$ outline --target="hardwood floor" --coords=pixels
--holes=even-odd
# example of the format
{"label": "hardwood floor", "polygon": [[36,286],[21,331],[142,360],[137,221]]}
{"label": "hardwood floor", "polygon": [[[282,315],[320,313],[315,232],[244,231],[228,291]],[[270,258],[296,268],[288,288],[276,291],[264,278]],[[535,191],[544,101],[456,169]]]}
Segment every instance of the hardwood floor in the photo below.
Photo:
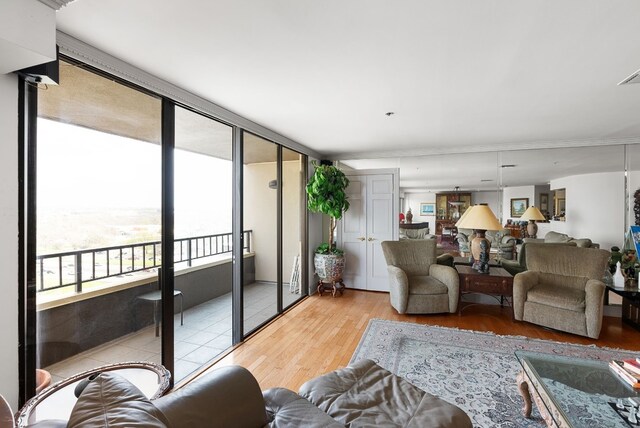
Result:
{"label": "hardwood floor", "polygon": [[462,314],[428,315],[400,315],[390,306],[388,294],[347,289],[342,297],[319,296],[315,295],[307,298],[279,319],[273,322],[239,346],[212,367],[234,364],[242,365],[250,370],[258,380],[262,389],[280,386],[297,391],[305,381],[327,372],[347,365],[370,319],[375,318],[490,332],[502,335],[519,335],[533,338],[634,350],[640,350],[640,332],[622,323],[619,318],[605,317],[600,338],[595,340],[551,330],[527,323],[511,321],[511,308],[494,305],[474,305],[466,308]]}

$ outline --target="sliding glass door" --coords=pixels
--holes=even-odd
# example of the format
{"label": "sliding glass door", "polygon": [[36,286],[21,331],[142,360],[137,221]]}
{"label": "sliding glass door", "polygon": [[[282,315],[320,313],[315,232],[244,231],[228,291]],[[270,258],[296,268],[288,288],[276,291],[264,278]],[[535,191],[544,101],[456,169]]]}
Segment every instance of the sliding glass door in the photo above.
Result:
{"label": "sliding glass door", "polygon": [[62,61],[60,65],[61,85],[38,91],[36,195],[37,212],[36,285],[37,366],[41,387],[47,381],[47,372],[56,381],[97,366],[131,360],[160,362],[161,344],[155,329],[159,314],[155,311],[161,302],[146,299],[145,295],[158,289],[157,271],[162,262],[160,247],[161,225],[161,153],[160,149],[161,121],[161,100],[86,70],[80,65]]}
{"label": "sliding glass door", "polygon": [[175,380],[179,381],[219,355],[232,345],[232,182],[233,176],[232,141],[232,127],[181,107],[176,107],[175,114],[174,191],[174,262],[175,268],[174,295]]}

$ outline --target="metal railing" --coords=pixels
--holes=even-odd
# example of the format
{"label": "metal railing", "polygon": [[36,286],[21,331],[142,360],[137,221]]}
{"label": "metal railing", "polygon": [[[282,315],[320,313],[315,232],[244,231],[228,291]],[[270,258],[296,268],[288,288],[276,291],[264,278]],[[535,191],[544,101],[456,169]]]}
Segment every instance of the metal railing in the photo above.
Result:
{"label": "metal railing", "polygon": [[[83,283],[119,276],[161,267],[161,241],[139,243],[42,255],[36,257],[37,281],[37,292],[46,291],[75,285],[75,292],[81,293]],[[174,264],[185,263],[191,267],[194,260],[228,253],[232,253],[232,233],[224,233],[178,239],[174,241]],[[252,229],[243,232],[244,250],[250,253]]]}

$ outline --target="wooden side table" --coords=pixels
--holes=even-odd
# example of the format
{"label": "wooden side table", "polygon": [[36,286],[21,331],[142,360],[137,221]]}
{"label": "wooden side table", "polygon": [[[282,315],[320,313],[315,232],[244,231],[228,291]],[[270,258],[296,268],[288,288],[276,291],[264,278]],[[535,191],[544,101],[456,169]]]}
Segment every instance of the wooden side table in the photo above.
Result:
{"label": "wooden side table", "polygon": [[[496,298],[502,306],[505,297],[513,298],[513,276],[503,268],[497,267],[490,267],[490,274],[482,274],[473,269],[469,266],[463,265],[455,265],[459,278],[458,314],[461,314],[462,310],[460,303],[463,295],[475,293],[487,295]],[[512,307],[512,303],[507,299],[507,301]]]}

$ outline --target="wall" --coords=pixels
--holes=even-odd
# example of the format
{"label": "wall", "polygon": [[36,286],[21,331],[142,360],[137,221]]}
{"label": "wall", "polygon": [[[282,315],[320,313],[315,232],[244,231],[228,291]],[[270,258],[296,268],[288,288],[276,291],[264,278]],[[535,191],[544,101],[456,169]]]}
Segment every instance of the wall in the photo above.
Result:
{"label": "wall", "polygon": [[520,218],[511,218],[511,199],[529,198],[529,207],[533,204],[535,200],[535,188],[532,184],[531,186],[505,187],[503,191],[503,209],[501,221],[504,225],[509,218],[515,221],[520,221]]}
{"label": "wall", "polygon": [[575,238],[589,238],[594,242],[599,243],[601,248],[609,250],[614,245],[621,247],[623,243],[625,194],[624,189],[624,172],[619,172],[590,174],[571,176],[551,181],[551,189],[566,188],[566,222],[552,222],[548,225],[544,224],[545,228],[539,227],[538,235],[543,237],[547,227],[553,230],[565,233]]}
{"label": "wall", "polygon": [[[251,249],[255,253],[256,275],[256,281],[268,281],[275,282],[277,278],[277,253],[276,249],[277,223],[277,190],[268,188],[268,183],[276,178],[276,162],[271,162],[244,165],[244,230],[253,230]],[[300,195],[301,189],[299,180],[292,180],[291,177],[300,177],[300,161],[288,161],[283,163],[283,177],[290,179],[284,180],[283,197],[283,212],[287,212],[283,220],[283,258],[284,262],[283,281],[288,283],[290,276],[293,256],[299,252],[300,238]]]}
{"label": "wall", "polygon": [[18,161],[17,143],[18,139],[18,78],[14,75],[0,75],[0,244],[0,313],[0,362],[0,394],[5,397],[13,409],[17,409],[18,403]]}
{"label": "wall", "polygon": [[425,192],[423,193],[404,193],[404,203],[405,215],[410,207],[413,215],[413,223],[428,222],[430,233],[435,233],[435,223],[436,219],[435,215],[431,216],[420,216],[420,203],[435,203],[436,197],[436,193],[432,192]]}
{"label": "wall", "polygon": [[499,200],[499,193],[496,191],[479,191],[477,192],[472,192],[472,204],[487,204],[496,216],[500,215]]}

